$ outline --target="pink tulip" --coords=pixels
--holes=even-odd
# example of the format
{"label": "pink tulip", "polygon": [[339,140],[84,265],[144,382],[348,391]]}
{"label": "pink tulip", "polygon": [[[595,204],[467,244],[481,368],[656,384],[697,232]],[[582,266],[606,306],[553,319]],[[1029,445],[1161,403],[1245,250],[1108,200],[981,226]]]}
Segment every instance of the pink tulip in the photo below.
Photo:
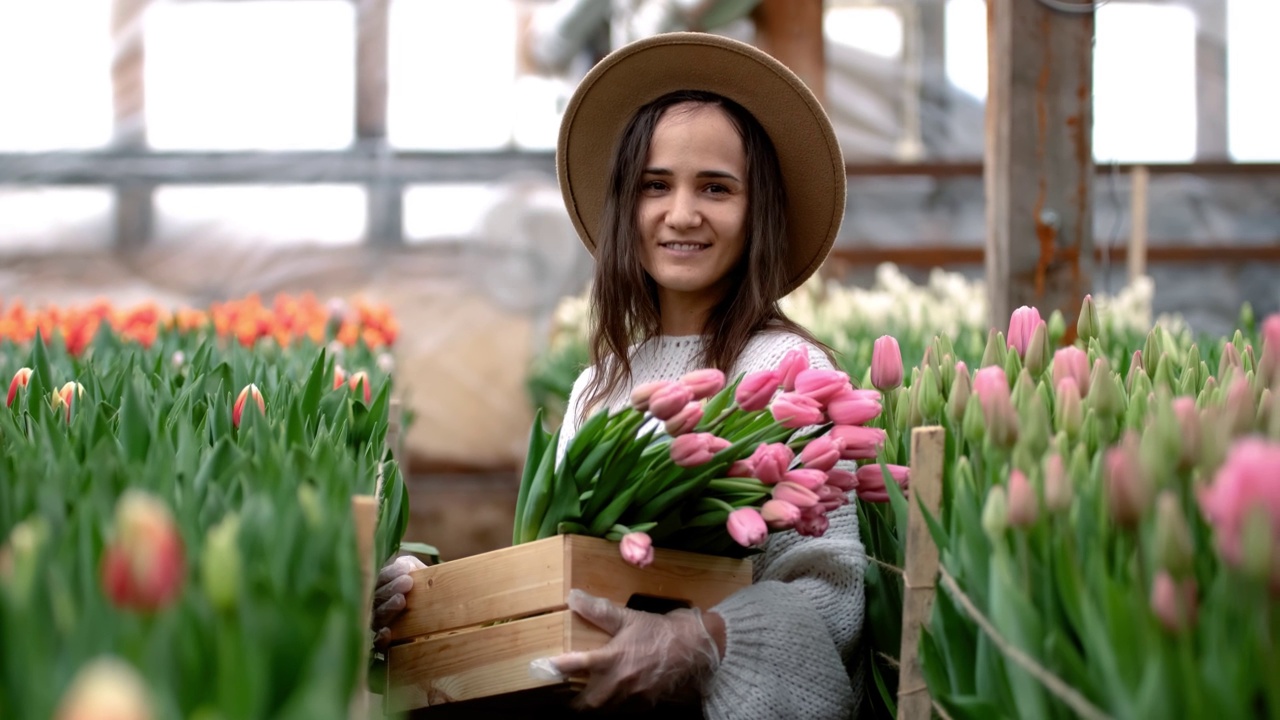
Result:
{"label": "pink tulip", "polygon": [[794,391],[797,377],[800,372],[809,368],[809,360],[807,348],[802,347],[791,349],[785,354],[778,367],[778,371],[783,390],[787,392]]}
{"label": "pink tulip", "polygon": [[784,500],[770,499],[763,504],[760,511],[761,516],[769,528],[776,530],[792,529],[802,516],[800,508]]}
{"label": "pink tulip", "polygon": [[1038,326],[1045,324],[1038,311],[1035,307],[1022,306],[1012,313],[1008,332],[1006,338],[1009,347],[1014,348],[1018,353],[1020,357],[1024,357],[1033,335]]}
{"label": "pink tulip", "polygon": [[1180,442],[1179,465],[1184,469],[1191,469],[1200,458],[1202,433],[1199,412],[1195,405],[1195,399],[1187,396],[1176,397],[1172,402],[1172,409],[1178,422],[1180,433]]}
{"label": "pink tulip", "polygon": [[692,391],[695,400],[700,400],[713,396],[724,388],[726,381],[724,373],[716,368],[698,369],[681,377],[680,382]]}
{"label": "pink tulip", "polygon": [[671,419],[694,400],[692,391],[687,387],[678,383],[674,383],[658,389],[649,398],[649,411],[654,417],[664,421]]}
{"label": "pink tulip", "polygon": [[1052,379],[1056,389],[1065,379],[1070,378],[1074,380],[1082,398],[1088,395],[1090,374],[1091,370],[1087,353],[1083,350],[1074,346],[1070,346],[1059,349],[1055,352],[1052,363]]}
{"label": "pink tulip", "polygon": [[777,370],[766,370],[746,374],[735,390],[735,401],[742,410],[750,412],[762,410],[766,408],[781,384],[781,376]]}
{"label": "pink tulip", "polygon": [[1261,326],[1261,334],[1263,341],[1262,359],[1261,363],[1265,379],[1273,378],[1275,373],[1280,369],[1280,313],[1276,313],[1266,317]]}
{"label": "pink tulip", "polygon": [[839,468],[833,468],[827,471],[827,484],[846,493],[856,490],[858,483],[855,473]]}
{"label": "pink tulip", "polygon": [[[856,493],[860,499],[872,502],[887,502],[889,498],[881,467],[878,463],[864,465],[858,468],[856,475],[857,481]],[[900,487],[905,492],[909,486],[909,467],[891,464],[885,464],[890,476]]]}
{"label": "pink tulip", "polygon": [[1199,492],[1198,499],[1203,514],[1213,528],[1218,548],[1223,558],[1234,566],[1240,567],[1246,560],[1244,537],[1248,516],[1255,512],[1266,518],[1270,529],[1272,584],[1280,588],[1280,527],[1280,444],[1251,437],[1236,442],[1230,449],[1223,465],[1216,473],[1213,483]]}
{"label": "pink tulip", "polygon": [[755,468],[753,463],[748,459],[740,459],[733,462],[726,473],[726,477],[751,478],[755,478]]}
{"label": "pink tulip", "polygon": [[825,484],[818,487],[815,492],[818,497],[820,505],[828,512],[833,511],[848,503],[848,498],[846,493],[830,485]]}
{"label": "pink tulip", "polygon": [[11,407],[17,395],[19,389],[27,387],[33,372],[31,368],[23,367],[16,372],[11,381],[8,391],[6,405]]}
{"label": "pink tulip", "polygon": [[1108,450],[1104,458],[1105,487],[1110,511],[1114,520],[1124,526],[1131,527],[1137,524],[1151,502],[1153,491],[1140,461],[1138,435],[1133,431],[1128,431],[1120,444]]}
{"label": "pink tulip", "polygon": [[756,509],[749,507],[744,507],[737,509],[730,513],[726,524],[729,534],[740,545],[747,547],[753,547],[761,545],[768,536],[768,528],[765,521]]}
{"label": "pink tulip", "polygon": [[79,669],[73,680],[60,700],[54,716],[55,720],[153,720],[157,715],[145,681],[135,668],[123,660],[108,655],[98,657]]}
{"label": "pink tulip", "polygon": [[825,514],[802,512],[801,519],[795,524],[795,530],[799,535],[807,537],[822,537],[829,527],[829,521]]}
{"label": "pink tulip", "polygon": [[129,490],[121,497],[116,506],[114,535],[106,546],[101,567],[102,582],[106,596],[116,607],[145,611],[156,610],[169,604],[179,594],[185,574],[184,545],[169,508],[157,498],[137,490]]}
{"label": "pink tulip", "polygon": [[665,422],[665,429],[670,436],[679,436],[693,431],[702,420],[704,411],[700,403],[695,401],[688,404],[679,412]]}
{"label": "pink tulip", "polygon": [[784,481],[795,483],[815,492],[826,483],[827,479],[826,473],[820,470],[810,469],[798,469],[789,471],[783,476]]}
{"label": "pink tulip", "polygon": [[821,471],[827,471],[833,468],[840,457],[842,449],[841,443],[828,435],[824,435],[809,442],[801,452],[800,459],[803,467]]}
{"label": "pink tulip", "polygon": [[903,363],[898,342],[893,336],[883,335],[874,342],[873,347],[871,366],[871,379],[872,385],[883,392],[887,392],[901,386],[904,373]]}
{"label": "pink tulip", "polygon": [[823,369],[806,369],[797,374],[795,382],[795,393],[810,397],[823,406],[843,390],[852,390],[848,374],[842,371]]}
{"label": "pink tulip", "polygon": [[773,487],[772,494],[773,499],[785,501],[802,509],[811,508],[819,504],[819,499],[816,493],[804,487],[791,482],[784,481],[777,484]]}
{"label": "pink tulip", "polygon": [[791,429],[797,429],[822,423],[824,418],[820,402],[806,395],[792,392],[785,392],[776,398],[770,406],[773,417],[783,427]]}
{"label": "pink tulip", "polygon": [[1070,508],[1073,495],[1073,488],[1065,464],[1061,455],[1055,452],[1045,459],[1045,483],[1044,496],[1046,509],[1051,513],[1061,512]]}
{"label": "pink tulip", "polygon": [[265,415],[265,402],[261,393],[255,384],[249,384],[242,389],[237,398],[233,406],[232,415],[232,422],[235,427],[239,427],[241,423],[244,408],[247,400],[251,398],[255,402],[258,407],[260,412]]}
{"label": "pink tulip", "polygon": [[620,556],[629,564],[639,568],[644,568],[652,564],[654,557],[654,551],[651,538],[646,532],[632,532],[623,536],[619,544]]}
{"label": "pink tulip", "polygon": [[985,410],[989,403],[997,402],[1001,398],[1011,398],[1011,393],[1008,379],[1003,369],[999,366],[988,366],[978,370],[973,379],[973,392],[979,399]]}
{"label": "pink tulip", "polygon": [[884,429],[859,426],[835,425],[829,432],[829,436],[843,444],[841,458],[845,460],[874,459],[886,441],[887,435]]}
{"label": "pink tulip", "polygon": [[710,461],[717,453],[732,445],[729,441],[709,433],[692,433],[681,435],[675,438],[670,447],[670,457],[675,464],[681,467],[695,467]]}
{"label": "pink tulip", "polygon": [[1035,521],[1038,514],[1038,501],[1035,491],[1024,473],[1014,468],[1010,475],[1008,483],[1008,524],[1013,527],[1030,527]]}
{"label": "pink tulip", "polygon": [[646,383],[633,388],[630,399],[633,408],[643,413],[648,411],[651,399],[654,394],[660,390],[675,384],[670,381],[662,380]]}
{"label": "pink tulip", "polygon": [[785,444],[781,443],[759,444],[748,461],[754,469],[754,476],[766,485],[773,485],[781,481],[794,459],[794,452]]}
{"label": "pink tulip", "polygon": [[1175,580],[1166,570],[1160,570],[1155,574],[1151,594],[1151,608],[1158,621],[1168,632],[1177,633],[1190,627],[1195,624],[1198,606],[1195,578],[1186,578],[1180,582]]}
{"label": "pink tulip", "polygon": [[827,413],[832,422],[841,425],[862,425],[877,417],[882,410],[879,393],[875,391],[845,388],[827,403]]}

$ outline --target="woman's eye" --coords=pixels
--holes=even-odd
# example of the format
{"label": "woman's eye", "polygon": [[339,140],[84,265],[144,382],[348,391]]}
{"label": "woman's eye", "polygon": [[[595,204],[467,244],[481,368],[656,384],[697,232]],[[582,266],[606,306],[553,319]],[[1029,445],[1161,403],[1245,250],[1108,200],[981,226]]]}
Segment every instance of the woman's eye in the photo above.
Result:
{"label": "woman's eye", "polygon": [[708,191],[714,194],[723,194],[729,192],[728,188],[722,185],[714,184],[707,187]]}
{"label": "woman's eye", "polygon": [[657,180],[652,180],[642,183],[642,190],[647,191],[659,191],[665,189],[665,183]]}

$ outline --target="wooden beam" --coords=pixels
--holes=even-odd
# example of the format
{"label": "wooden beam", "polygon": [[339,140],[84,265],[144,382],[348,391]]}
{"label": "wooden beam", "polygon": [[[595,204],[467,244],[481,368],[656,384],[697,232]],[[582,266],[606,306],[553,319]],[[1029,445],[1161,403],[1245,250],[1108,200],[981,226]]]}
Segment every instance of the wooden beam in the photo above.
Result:
{"label": "wooden beam", "polygon": [[1195,86],[1196,90],[1197,143],[1196,157],[1200,159],[1224,159],[1229,157],[1227,111],[1227,0],[1192,0],[1191,5],[1195,12],[1197,21]]}
{"label": "wooden beam", "polygon": [[1094,12],[1061,12],[1034,0],[988,0],[989,77],[986,124],[985,178],[987,205],[986,277],[991,327],[1004,327],[1013,308],[1023,305],[1035,306],[1046,316],[1057,308],[1073,327],[1083,294],[1090,292],[1093,263],[1092,213],[1094,164],[1092,149],[1092,50],[1094,34]]}
{"label": "wooden beam", "polygon": [[[839,247],[832,250],[828,263],[834,271],[855,267],[873,267],[882,263],[891,263],[904,266],[926,268],[984,264],[986,254],[983,247],[934,245],[930,246],[873,246]],[[1184,240],[1170,241],[1146,248],[1144,266],[1176,264],[1213,264],[1280,263],[1280,236],[1271,244],[1249,243],[1232,241],[1211,245]],[[1107,254],[1112,262],[1128,262],[1130,255],[1127,245],[1110,248]],[[1096,246],[1093,251],[1094,263],[1102,262],[1104,250]]]}
{"label": "wooden beam", "polygon": [[[147,147],[144,38],[143,33],[143,16],[152,0],[113,0],[111,21],[111,37],[113,49],[111,72],[113,108],[113,147],[141,152]],[[116,185],[114,199],[113,244],[121,252],[131,252],[149,243],[153,226],[153,206],[154,184],[138,181]]]}
{"label": "wooden beam", "polygon": [[756,46],[780,61],[799,76],[821,102],[825,103],[825,82],[826,68],[823,29],[823,0],[760,0],[753,13],[756,30]]}
{"label": "wooden beam", "polygon": [[389,0],[356,0],[356,135],[359,140],[384,140],[386,133],[388,82],[388,22]]}

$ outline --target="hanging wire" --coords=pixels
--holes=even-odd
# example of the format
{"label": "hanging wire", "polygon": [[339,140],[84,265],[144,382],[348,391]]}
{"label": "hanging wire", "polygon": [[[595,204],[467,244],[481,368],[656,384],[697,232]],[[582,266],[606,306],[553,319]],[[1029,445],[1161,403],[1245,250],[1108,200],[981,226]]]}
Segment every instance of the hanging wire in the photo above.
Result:
{"label": "hanging wire", "polygon": [[1048,8],[1065,13],[1085,14],[1093,12],[1098,9],[1107,4],[1110,0],[1095,0],[1092,2],[1068,2],[1065,0],[1036,0]]}

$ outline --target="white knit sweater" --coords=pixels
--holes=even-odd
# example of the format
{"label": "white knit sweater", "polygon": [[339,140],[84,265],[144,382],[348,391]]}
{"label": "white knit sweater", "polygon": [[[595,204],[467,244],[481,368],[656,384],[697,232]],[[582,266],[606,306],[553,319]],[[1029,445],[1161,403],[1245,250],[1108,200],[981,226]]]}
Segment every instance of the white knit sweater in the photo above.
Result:
{"label": "white knit sweater", "polygon": [[[862,694],[860,660],[856,655],[864,617],[864,574],[867,557],[859,535],[856,508],[852,503],[829,514],[829,530],[820,538],[805,538],[792,531],[771,534],[763,552],[753,558],[753,583],[712,609],[725,619],[726,645],[720,667],[704,689],[703,711],[707,718],[745,720],[791,718],[810,720],[851,717]],[[700,337],[659,337],[632,350],[633,386],[657,380],[674,380],[699,367]],[[827,356],[797,335],[781,331],[760,333],[749,342],[729,376],[776,367],[789,349],[807,347],[811,368],[831,368]],[[593,372],[590,367],[579,376],[570,395],[558,450],[560,458],[578,427],[580,401]],[[629,400],[629,387],[605,403],[616,410]]]}

